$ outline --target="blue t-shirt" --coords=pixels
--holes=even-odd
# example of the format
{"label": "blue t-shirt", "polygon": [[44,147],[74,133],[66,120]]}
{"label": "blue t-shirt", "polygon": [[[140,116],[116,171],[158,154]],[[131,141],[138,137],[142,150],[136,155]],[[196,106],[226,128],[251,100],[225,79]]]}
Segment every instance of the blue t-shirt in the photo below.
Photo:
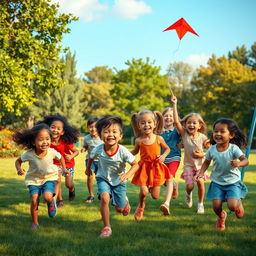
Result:
{"label": "blue t-shirt", "polygon": [[[100,138],[101,137],[93,138],[92,138],[90,134],[89,134],[84,137],[84,146],[86,146],[88,151],[88,154],[86,155],[86,159],[88,159],[92,150],[97,146],[104,143],[103,142]],[[97,160],[96,158],[95,160]]]}
{"label": "blue t-shirt", "polygon": [[231,160],[239,159],[242,155],[244,155],[240,148],[237,145],[233,144],[229,144],[229,146],[227,150],[223,152],[219,152],[216,147],[218,145],[214,145],[210,147],[206,153],[205,159],[209,160],[213,160],[213,169],[211,174],[210,179],[214,182],[221,185],[226,185],[233,184],[241,180],[241,173],[239,169],[240,168],[235,168],[231,166],[230,161]]}
{"label": "blue t-shirt", "polygon": [[[170,153],[166,157],[164,162],[167,163],[174,161],[180,161],[181,159],[181,151],[178,147],[177,149],[177,145],[180,141],[181,136],[180,135],[175,127],[174,126],[171,130],[167,130],[162,133],[161,135],[170,149]],[[164,150],[162,148],[161,150],[161,154],[163,154]]]}
{"label": "blue t-shirt", "polygon": [[125,172],[125,168],[126,164],[127,163],[131,164],[135,159],[135,156],[131,154],[131,152],[123,146],[118,144],[118,148],[116,153],[110,156],[106,153],[104,149],[104,144],[101,144],[93,149],[90,155],[90,158],[97,158],[99,159],[99,163],[98,170],[96,176],[101,178],[107,181],[112,185],[115,186],[120,184],[121,183],[119,174],[123,172]]}

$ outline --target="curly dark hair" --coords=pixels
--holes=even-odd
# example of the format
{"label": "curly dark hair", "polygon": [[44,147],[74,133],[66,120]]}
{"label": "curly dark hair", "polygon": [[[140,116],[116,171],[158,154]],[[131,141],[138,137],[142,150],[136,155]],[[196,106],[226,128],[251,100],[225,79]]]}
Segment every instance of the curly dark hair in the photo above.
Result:
{"label": "curly dark hair", "polygon": [[[230,138],[230,143],[237,145],[239,148],[243,149],[246,147],[247,143],[247,139],[245,135],[240,129],[236,122],[234,120],[226,118],[220,118],[214,123],[213,128],[214,129],[217,123],[218,124],[226,124],[230,134],[234,134],[234,136],[231,140]],[[213,140],[213,136],[212,134],[210,141],[212,145],[216,144],[217,143]]]}
{"label": "curly dark hair", "polygon": [[44,123],[46,124],[50,127],[53,122],[56,121],[60,121],[63,123],[64,133],[61,137],[62,140],[68,143],[72,144],[77,142],[79,138],[80,133],[79,129],[70,125],[67,120],[64,116],[57,114],[53,115],[51,115],[45,116],[43,120],[37,123]]}
{"label": "curly dark hair", "polygon": [[13,141],[17,144],[27,149],[36,149],[34,144],[35,140],[38,135],[39,132],[44,129],[48,131],[50,136],[51,136],[51,132],[49,126],[46,124],[42,123],[36,125],[31,129],[26,129],[18,131],[15,132],[13,136]]}
{"label": "curly dark hair", "polygon": [[97,130],[99,135],[101,135],[101,133],[104,128],[108,128],[110,125],[114,124],[118,124],[120,128],[121,133],[122,131],[122,119],[119,117],[111,115],[106,115],[104,116],[97,121],[96,126]]}

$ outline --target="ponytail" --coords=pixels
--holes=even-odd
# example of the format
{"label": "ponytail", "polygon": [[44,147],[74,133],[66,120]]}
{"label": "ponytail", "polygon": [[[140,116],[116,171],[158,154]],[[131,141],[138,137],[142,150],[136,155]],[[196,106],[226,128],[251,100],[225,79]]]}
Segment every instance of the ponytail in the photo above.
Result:
{"label": "ponytail", "polygon": [[163,132],[164,124],[164,119],[162,114],[160,113],[162,112],[156,111],[153,112],[156,122],[156,127],[154,131],[157,134],[161,134]]}
{"label": "ponytail", "polygon": [[140,133],[140,131],[138,125],[138,115],[139,117],[138,113],[133,113],[131,116],[131,124],[133,129],[134,135],[137,139],[141,134]]}

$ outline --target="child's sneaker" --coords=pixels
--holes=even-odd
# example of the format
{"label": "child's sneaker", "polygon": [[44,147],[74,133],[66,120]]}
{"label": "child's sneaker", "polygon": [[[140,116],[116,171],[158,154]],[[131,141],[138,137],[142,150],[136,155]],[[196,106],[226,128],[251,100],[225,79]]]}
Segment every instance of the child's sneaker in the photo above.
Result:
{"label": "child's sneaker", "polygon": [[55,217],[57,213],[57,208],[56,201],[54,198],[51,204],[48,204],[48,213],[49,217]]}
{"label": "child's sneaker", "polygon": [[225,229],[225,222],[227,215],[228,214],[224,211],[222,211],[219,218],[217,220],[216,224],[216,228],[221,231],[224,231]]}
{"label": "child's sneaker", "polygon": [[193,204],[192,195],[192,191],[189,196],[189,194],[186,194],[186,201],[185,202],[188,208],[191,208]]}
{"label": "child's sneaker", "polygon": [[236,216],[238,219],[243,218],[244,214],[244,208],[242,204],[241,200],[239,200],[240,202],[239,201],[240,205],[239,206],[235,211]]}
{"label": "child's sneaker", "polygon": [[176,199],[177,198],[179,193],[178,192],[178,182],[173,182],[173,190],[172,199]]}
{"label": "child's sneaker", "polygon": [[163,203],[160,207],[161,212],[162,211],[164,216],[170,215],[169,205],[168,207],[168,205],[164,203],[164,205]]}
{"label": "child's sneaker", "polygon": [[111,227],[107,226],[105,227],[101,230],[101,232],[100,237],[103,238],[110,237],[112,233]]}
{"label": "child's sneaker", "polygon": [[204,207],[205,206],[201,205],[199,206],[198,206],[197,210],[197,214],[204,214],[205,210],[204,212]]}
{"label": "child's sneaker", "polygon": [[129,203],[128,197],[126,200],[126,204],[125,209],[124,207],[122,214],[124,215],[122,216],[126,216],[130,213],[131,207]]}
{"label": "child's sneaker", "polygon": [[32,230],[36,230],[39,229],[39,224],[32,224],[31,228]]}
{"label": "child's sneaker", "polygon": [[138,206],[134,214],[134,217],[136,221],[140,221],[141,220],[143,216],[144,208],[141,208]]}
{"label": "child's sneaker", "polygon": [[74,189],[71,193],[71,191],[69,191],[69,201],[73,201],[75,198],[75,187]]}

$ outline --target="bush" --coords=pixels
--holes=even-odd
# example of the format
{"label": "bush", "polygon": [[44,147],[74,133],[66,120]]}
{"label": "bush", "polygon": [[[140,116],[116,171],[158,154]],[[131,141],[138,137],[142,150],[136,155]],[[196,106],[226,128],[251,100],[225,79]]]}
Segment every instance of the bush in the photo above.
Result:
{"label": "bush", "polygon": [[4,129],[0,130],[0,157],[9,157],[20,156],[22,153],[22,149],[16,145],[12,138],[13,132],[7,129],[3,128]]}

